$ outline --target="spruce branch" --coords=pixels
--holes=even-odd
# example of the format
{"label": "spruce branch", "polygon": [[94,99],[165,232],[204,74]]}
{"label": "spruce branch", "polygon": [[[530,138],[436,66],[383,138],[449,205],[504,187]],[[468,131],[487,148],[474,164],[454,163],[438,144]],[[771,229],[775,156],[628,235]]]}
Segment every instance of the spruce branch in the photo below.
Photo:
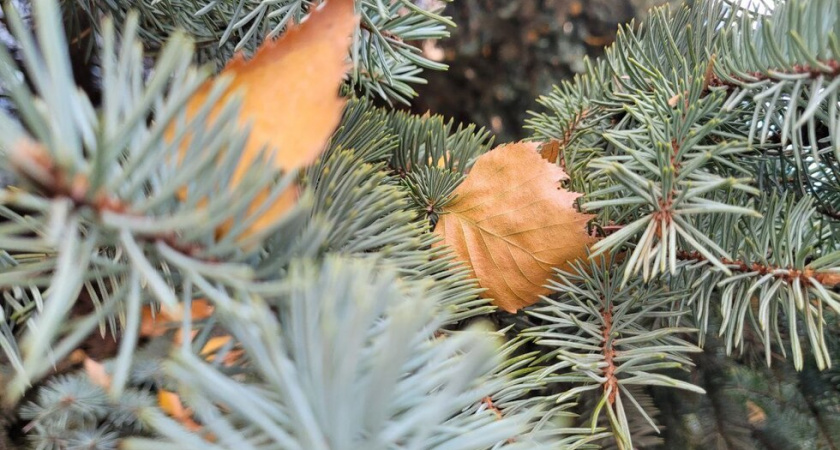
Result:
{"label": "spruce branch", "polygon": [[[815,285],[819,285],[825,288],[831,289],[840,284],[840,274],[835,270],[819,270],[807,267],[803,271],[792,267],[781,267],[754,262],[748,263],[742,260],[731,260],[724,258],[720,261],[734,273],[739,273],[743,274],[748,273],[763,277],[768,274],[777,279],[783,280],[787,283],[792,283],[797,280],[800,283],[806,286]],[[679,251],[677,258],[682,261],[697,262],[701,263],[707,261],[699,252]]]}
{"label": "spruce branch", "polygon": [[[328,257],[319,268],[310,261],[294,263],[282,289],[263,299],[237,299],[224,290],[211,289],[198,273],[189,277],[210,296],[217,306],[220,323],[242,347],[250,364],[245,383],[225,377],[219,369],[208,365],[184,347],[174,353],[164,369],[177,383],[186,401],[194,406],[199,421],[230,432],[217,435],[216,443],[207,446],[253,448],[242,436],[249,435],[253,441],[284,443],[291,448],[388,448],[395,442],[412,443],[424,449],[446,444],[462,449],[485,448],[522,433],[532,415],[526,409],[498,420],[495,414],[463,408],[502,388],[502,379],[493,375],[500,361],[489,335],[478,330],[460,332],[429,340],[439,324],[433,312],[440,301],[424,281],[398,281],[395,270],[378,268],[374,261],[342,257]],[[149,414],[149,424],[172,445],[195,445],[195,437]],[[150,448],[153,443],[130,439],[129,448]],[[528,445],[529,439],[522,439],[519,445]],[[260,395],[267,390],[278,395]]]}
{"label": "spruce branch", "polygon": [[[253,218],[245,214],[251,200],[260,192],[265,192],[263,203],[270,204],[293,183],[294,174],[279,175],[265,165],[249,168],[246,181],[231,188],[232,166],[245,142],[231,119],[238,111],[235,100],[219,110],[219,124],[208,129],[204,121],[225,88],[225,81],[215,84],[192,121],[184,119],[186,101],[204,80],[190,65],[191,47],[188,41],[175,35],[163,50],[148,81],[139,46],[132,45],[138,16],[128,17],[123,44],[118,45],[112,22],[103,25],[103,107],[95,114],[89,97],[73,88],[72,71],[66,53],[56,2],[43,0],[34,3],[34,14],[40,26],[34,39],[13,7],[4,11],[26,57],[20,69],[7,52],[0,48],[0,75],[20,116],[1,113],[0,161],[18,174],[17,186],[3,190],[4,218],[22,223],[17,208],[27,212],[26,227],[4,227],[0,239],[17,244],[3,249],[10,269],[4,272],[9,287],[30,289],[32,293],[14,319],[26,325],[20,333],[20,345],[9,335],[0,336],[3,350],[16,370],[4,399],[13,404],[33,382],[44,376],[94,330],[120,317],[125,328],[118,359],[117,378],[108,394],[117,396],[123,388],[137,341],[140,307],[149,303],[175,309],[192,294],[179,288],[180,271],[189,270],[208,275],[215,281],[244,288],[250,284],[254,274],[240,262],[255,255],[259,248],[236,240],[236,232],[217,240],[218,226],[238,216],[245,225]],[[98,302],[95,312],[79,317],[70,317],[84,289]],[[287,220],[251,237],[249,242],[262,242],[266,235],[295,221]],[[183,125],[170,141],[163,136],[173,120]],[[34,91],[21,83],[21,70],[32,76]],[[196,163],[181,171],[179,156]],[[302,215],[304,206],[289,213],[289,219]],[[202,178],[189,179],[202,170]],[[39,288],[46,286],[43,298]],[[193,136],[188,146],[185,137]]]}
{"label": "spruce branch", "polygon": [[[78,173],[69,181],[66,171],[61,170],[43,146],[24,138],[8,150],[8,156],[12,169],[17,172],[22,182],[32,184],[38,194],[53,200],[68,199],[74,209],[89,208],[95,216],[101,216],[110,214],[134,216],[135,220],[145,220],[146,216],[131,213],[129,204],[101,189],[95,192],[90,190],[91,183],[85,175]],[[210,263],[219,261],[215,258],[201,258],[205,250],[196,242],[180,242],[177,234],[173,232],[161,232],[138,236],[142,241],[150,243],[162,243],[174,250],[195,259]]]}
{"label": "spruce branch", "polygon": [[634,386],[667,386],[702,393],[702,389],[661,373],[669,369],[690,367],[694,364],[684,355],[702,350],[677,336],[696,331],[683,327],[656,328],[649,317],[678,317],[681,313],[672,309],[672,303],[681,298],[681,293],[654,289],[645,285],[637,278],[626,286],[622,285],[618,273],[624,268],[616,260],[600,257],[592,259],[588,265],[578,264],[574,273],[558,272],[558,279],[549,283],[555,294],[544,305],[527,311],[529,315],[545,323],[523,331],[521,335],[550,350],[544,360],[557,360],[543,369],[543,377],[547,382],[566,383],[572,387],[553,397],[561,402],[595,390],[599,391],[597,405],[592,413],[591,428],[594,434],[600,414],[604,412],[620,448],[633,448],[631,433],[627,423],[627,417],[631,408],[644,416],[655,430],[657,426],[628,389]]}
{"label": "spruce branch", "polygon": [[786,341],[781,338],[783,325],[779,322],[787,318],[786,330],[791,347],[795,367],[801,368],[804,362],[800,337],[796,331],[800,326],[804,328],[818,367],[825,368],[831,364],[831,357],[826,342],[826,325],[828,310],[840,312],[840,297],[833,289],[837,284],[837,266],[838,254],[836,250],[823,250],[819,228],[814,222],[815,210],[810,200],[806,198],[798,202],[772,197],[757,208],[767,213],[763,219],[742,218],[740,223],[727,225],[735,230],[727,240],[736,259],[727,260],[731,275],[723,274],[719,269],[708,264],[702,256],[686,251],[684,270],[692,273],[687,281],[696,290],[689,302],[695,310],[702,329],[707,330],[712,301],[711,290],[718,291],[722,320],[720,333],[725,335],[726,349],[743,348],[746,327],[753,326],[760,331],[760,340],[763,344],[767,365],[771,363],[771,345],[775,342],[784,350]]}
{"label": "spruce branch", "polygon": [[[648,111],[643,108],[627,110],[640,125],[645,125],[646,130],[608,131],[603,136],[606,142],[617,150],[615,154],[594,159],[587,165],[591,169],[590,178],[614,179],[616,183],[588,194],[590,198],[607,197],[607,200],[590,200],[582,206],[589,210],[626,205],[643,205],[651,211],[593,246],[595,255],[608,250],[614,250],[641,232],[639,243],[631,254],[624,280],[642,270],[646,280],[667,269],[673,274],[676,269],[676,254],[678,246],[689,245],[723,270],[727,270],[714,253],[727,257],[701,230],[694,227],[691,215],[716,213],[737,214],[758,214],[748,208],[711,200],[716,190],[735,189],[757,194],[757,190],[749,184],[749,178],[723,177],[704,167],[726,160],[748,150],[735,143],[715,143],[711,137],[722,121],[715,110],[721,104],[722,98],[702,97],[702,78],[695,78],[687,92],[691,93],[685,104],[670,105],[668,100],[656,98]],[[633,195],[615,196],[619,192],[617,183]],[[636,98],[637,105],[650,105],[649,101]],[[666,117],[665,127],[656,126],[661,117]]]}
{"label": "spruce branch", "polygon": [[[576,185],[587,194],[584,206],[599,211],[597,227],[611,227],[594,252],[627,251],[626,282],[639,273],[648,281],[665,272],[674,278],[675,286],[690,286],[692,292],[683,305],[693,308],[697,325],[704,333],[719,304],[728,351],[742,344],[746,328],[756,325],[769,362],[771,343],[791,343],[796,367],[803,367],[801,337],[792,331],[804,328],[821,367],[829,364],[825,328],[825,312],[836,309],[836,241],[832,236],[837,153],[834,125],[837,121],[836,6],[827,2],[790,2],[761,14],[710,1],[669,12],[664,8],[653,12],[645,30],[622,30],[603,62],[591,64],[587,73],[540,100],[551,112],[536,115],[530,125],[542,136],[561,140],[575,116],[565,111],[593,111],[578,139],[563,149],[567,167],[586,177]],[[803,26],[802,17],[819,23],[819,31]],[[750,301],[758,301],[759,311],[753,311]]]}
{"label": "spruce branch", "polygon": [[[99,23],[101,16],[110,15],[119,23],[124,23],[132,10],[140,15],[139,35],[150,54],[157,54],[168,38],[179,30],[185,30],[197,45],[196,62],[210,62],[219,69],[238,52],[252,53],[265,39],[273,39],[295,23],[299,23],[324,2],[303,0],[245,0],[236,2],[179,0],[139,5],[99,0],[86,0],[79,2],[65,2],[70,17],[84,16],[101,33]],[[416,45],[419,41],[449,37],[448,27],[456,26],[438,9],[423,9],[410,0],[387,2],[383,0],[356,0],[356,7],[362,19],[355,33],[355,43],[349,55],[353,65],[350,86],[368,96],[378,96],[389,102],[407,103],[416,93],[412,85],[426,82],[419,76],[424,69],[444,70],[446,65],[427,59]],[[86,30],[74,30],[78,36]]]}
{"label": "spruce branch", "polygon": [[[765,13],[750,12],[729,1],[705,0],[675,11],[656,10],[643,28],[624,28],[604,59],[585,62],[586,72],[540,100],[548,110],[531,121],[538,139],[555,139],[549,153],[565,166],[605,235],[597,255],[551,281],[552,295],[520,316],[489,316],[503,328],[493,332],[471,323],[492,311],[470,276],[427,230],[475,160],[489,149],[492,137],[483,129],[376,108],[368,100],[351,100],[325,153],[299,175],[253,167],[233,189],[230,176],[247,136],[234,128],[236,101],[224,107],[212,128],[204,125],[226,85],[214,85],[207,104],[187,116],[184,106],[204,79],[189,63],[210,60],[221,66],[236,49],[247,51],[319,6],[299,0],[176,1],[136,4],[97,1],[63,2],[66,21],[92,14],[64,36],[56,1],[35,1],[36,35],[11,7],[7,18],[20,43],[21,63],[0,48],[0,82],[13,107],[0,114],[0,164],[16,172],[15,184],[0,191],[1,346],[9,361],[0,367],[12,403],[44,377],[18,412],[25,415],[31,444],[44,447],[369,448],[579,448],[614,436],[619,449],[655,445],[662,425],[686,429],[685,446],[723,442],[730,446],[781,445],[812,435],[831,448],[837,399],[836,373],[817,373],[837,359],[840,269],[838,203],[838,10],[830,0],[793,1]],[[411,97],[421,69],[442,67],[422,57],[412,42],[445,36],[447,20],[408,1],[361,0],[351,83],[362,92],[397,101]],[[120,335],[119,349],[105,365],[114,384],[97,387],[79,373],[54,377],[54,364],[98,328]],[[197,297],[216,306],[215,314],[200,322],[185,314],[178,332],[145,343],[138,332],[142,308],[189,306]],[[264,191],[266,208],[294,182],[300,184],[300,205],[268,231],[243,243],[236,237],[249,226],[248,205]],[[101,45],[102,99],[77,91],[64,52],[76,44]],[[753,356],[762,345],[768,358],[791,350],[797,373],[753,367]],[[693,416],[663,410],[662,397],[676,398]],[[156,405],[155,393],[177,399],[180,413]],[[226,339],[220,349],[204,351],[219,334]],[[173,29],[182,25],[199,50]],[[669,387],[710,397],[675,395]],[[90,303],[91,311],[77,312],[78,302]],[[140,47],[155,59],[152,71]],[[697,332],[705,354],[692,342]],[[116,17],[99,23],[103,11]],[[232,222],[229,236],[218,229]]]}

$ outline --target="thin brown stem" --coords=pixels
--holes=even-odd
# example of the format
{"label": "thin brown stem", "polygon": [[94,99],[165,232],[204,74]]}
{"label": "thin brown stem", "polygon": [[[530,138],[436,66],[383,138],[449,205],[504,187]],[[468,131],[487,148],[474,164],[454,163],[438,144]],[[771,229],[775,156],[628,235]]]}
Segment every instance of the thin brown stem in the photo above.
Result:
{"label": "thin brown stem", "polygon": [[615,349],[612,344],[611,334],[612,330],[613,316],[612,305],[608,305],[601,311],[603,320],[602,329],[602,352],[606,366],[603,370],[603,374],[606,380],[603,384],[604,392],[609,395],[608,400],[610,405],[614,404],[616,396],[618,393],[618,379],[615,373],[616,367],[614,360],[616,353]]}
{"label": "thin brown stem", "polygon": [[[777,278],[782,279],[789,283],[799,279],[802,284],[807,286],[811,284],[811,279],[815,280],[823,286],[831,288],[840,285],[840,274],[831,272],[826,272],[808,268],[803,269],[785,268],[772,265],[766,265],[758,263],[749,263],[745,261],[736,259],[721,258],[720,261],[732,271],[741,273],[756,272],[760,277],[771,273]],[[678,251],[677,258],[686,261],[706,261],[706,258],[698,252]]]}
{"label": "thin brown stem", "polygon": [[807,74],[809,78],[815,79],[822,75],[831,78],[837,77],[840,73],[840,61],[830,59],[819,61],[824,67],[817,67],[806,64],[799,64],[795,65],[789,70],[781,70],[769,69],[765,71],[759,71],[749,72],[744,76],[730,76],[723,78],[717,75],[712,75],[707,85],[710,87],[718,87],[722,86],[731,88],[740,87],[744,84],[754,83],[765,80],[778,80],[780,75],[786,75]]}
{"label": "thin brown stem", "polygon": [[387,30],[376,30],[364,21],[360,21],[359,25],[361,29],[365,30],[372,34],[378,34],[386,39],[395,41],[401,43],[405,41],[399,36]]}

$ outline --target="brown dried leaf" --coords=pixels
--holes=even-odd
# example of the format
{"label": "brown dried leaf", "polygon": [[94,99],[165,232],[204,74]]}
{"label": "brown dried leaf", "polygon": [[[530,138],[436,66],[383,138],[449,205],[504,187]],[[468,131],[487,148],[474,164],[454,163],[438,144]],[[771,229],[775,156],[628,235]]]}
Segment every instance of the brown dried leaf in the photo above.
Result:
{"label": "brown dried leaf", "polygon": [[[177,310],[162,309],[155,314],[149,305],[145,305],[142,311],[140,330],[140,335],[144,337],[155,337],[163,335],[167,331],[179,325],[183,319],[184,315],[183,307],[179,306]],[[206,299],[194,299],[191,303],[191,308],[190,315],[193,320],[202,320],[211,316],[213,312],[213,307]]]}
{"label": "brown dried leaf", "polygon": [[[212,362],[216,360],[218,356],[218,352],[232,340],[232,337],[227,335],[223,335],[210,338],[200,351],[200,355],[207,361]],[[235,347],[225,352],[222,359],[222,363],[225,367],[229,367],[237,363],[241,359],[245,352],[240,348]]]}
{"label": "brown dried leaf", "polygon": [[459,260],[470,266],[481,287],[486,289],[483,295],[494,300],[494,304],[510,313],[536,302],[540,295],[550,292],[544,285],[555,267],[569,269],[568,262],[585,257],[587,247],[596,240],[586,232],[586,224],[592,216],[580,213],[574,207],[574,200],[581,195],[561,188],[557,180],[568,178],[561,168],[542,159],[538,152],[536,143],[518,143],[501,146],[479,157],[466,179],[454,192],[455,198],[444,210],[434,230],[444,239],[436,245],[450,245]]}
{"label": "brown dried leaf", "polygon": [[[235,56],[222,71],[219,76],[231,76],[232,80],[218,106],[211,112],[209,122],[214,121],[226,101],[234,94],[239,94],[242,102],[238,123],[243,127],[250,124],[250,132],[248,141],[233,175],[233,184],[237,184],[251,165],[262,163],[256,159],[265,145],[271,150],[274,167],[280,170],[298,169],[310,164],[320,155],[340,119],[346,100],[339,96],[339,88],[348,68],[347,55],[353,31],[358,21],[353,0],[329,0],[298,26],[291,26],[279,39],[266,41],[249,61],[240,55]],[[273,224],[297,202],[297,189],[290,189],[258,219],[244,235],[248,236]],[[211,79],[191,98],[187,106],[188,115],[192,116],[205,102],[212,87]],[[255,199],[250,212],[254,211],[268,194],[264,193]],[[229,223],[221,230],[223,234],[230,227]]]}
{"label": "brown dried leaf", "polygon": [[161,410],[179,422],[187,429],[191,431],[199,431],[202,427],[193,419],[191,410],[184,407],[180,397],[176,393],[162,389],[158,391],[158,404]]}

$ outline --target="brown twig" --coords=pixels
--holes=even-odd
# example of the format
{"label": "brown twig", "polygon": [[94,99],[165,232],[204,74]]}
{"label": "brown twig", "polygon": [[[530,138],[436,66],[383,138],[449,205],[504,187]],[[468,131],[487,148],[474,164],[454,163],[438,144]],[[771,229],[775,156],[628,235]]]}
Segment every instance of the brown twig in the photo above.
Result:
{"label": "brown twig", "polygon": [[606,366],[603,370],[603,374],[606,380],[603,384],[604,392],[609,395],[608,400],[610,405],[614,404],[617,393],[619,388],[618,383],[618,379],[615,373],[616,367],[614,360],[616,353],[615,348],[613,347],[611,338],[613,317],[612,304],[601,310],[603,320],[602,331],[602,352]]}
{"label": "brown twig", "polygon": [[376,30],[369,25],[364,21],[360,21],[359,25],[361,29],[365,30],[372,34],[378,34],[382,36],[387,39],[402,43],[405,41],[401,37],[387,30]]}
{"label": "brown twig", "polygon": [[[652,218],[656,227],[655,234],[663,240],[667,231],[663,227],[663,221],[665,226],[670,225],[673,219],[673,214],[674,198],[676,194],[675,188],[673,185],[671,190],[666,193],[665,197],[659,200],[659,210],[655,211]],[[670,157],[670,161],[674,174],[674,178],[679,177],[679,171],[681,167],[681,163],[677,157],[680,150],[680,144],[673,138],[671,142],[672,153]]]}
{"label": "brown twig", "polygon": [[[828,287],[834,287],[840,285],[840,273],[826,272],[808,268],[802,269],[786,268],[770,265],[765,265],[758,263],[748,263],[742,260],[723,258],[719,260],[733,271],[741,273],[755,272],[761,276],[769,274],[773,274],[776,278],[782,279],[789,283],[793,283],[797,279],[806,286],[811,284],[810,278],[815,280],[823,286]],[[698,252],[678,251],[677,258],[681,260],[702,262],[708,260]],[[780,273],[775,273],[781,270],[785,271]]]}
{"label": "brown twig", "polygon": [[807,74],[810,78],[814,79],[820,76],[837,77],[840,73],[840,61],[831,59],[818,61],[827,68],[816,67],[806,64],[795,64],[791,70],[779,70],[769,69],[763,72],[759,71],[749,72],[744,76],[730,76],[729,79],[724,79],[714,74],[710,76],[709,82],[704,84],[710,87],[726,87],[730,88],[739,87],[743,84],[752,83],[765,80],[774,80],[778,78],[778,74],[788,75],[801,74]]}
{"label": "brown twig", "polygon": [[826,206],[817,206],[816,208],[817,212],[835,220],[840,220],[840,212],[830,207]]}
{"label": "brown twig", "polygon": [[488,410],[494,412],[497,417],[497,419],[502,419],[503,417],[501,410],[497,407],[494,404],[490,396],[489,396],[482,398],[482,403],[486,406]]}
{"label": "brown twig", "polygon": [[708,88],[715,76],[714,71],[714,67],[716,60],[716,54],[712,54],[709,59],[706,69],[704,73],[704,77],[702,87],[702,91],[706,92]]}
{"label": "brown twig", "polygon": [[81,31],[77,36],[73,38],[70,42],[71,45],[74,45],[78,43],[83,39],[90,35],[92,31],[92,27],[89,27],[84,30]]}

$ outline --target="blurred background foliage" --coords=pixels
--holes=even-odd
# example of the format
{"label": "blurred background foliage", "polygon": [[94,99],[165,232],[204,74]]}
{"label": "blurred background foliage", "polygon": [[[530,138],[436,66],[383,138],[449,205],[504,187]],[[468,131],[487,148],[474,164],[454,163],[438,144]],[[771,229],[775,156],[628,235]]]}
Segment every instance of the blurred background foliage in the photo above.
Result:
{"label": "blurred background foliage", "polygon": [[[449,65],[449,71],[426,71],[428,84],[417,88],[419,95],[412,104],[413,111],[419,113],[430,111],[468,123],[474,123],[492,130],[497,137],[495,142],[506,142],[525,138],[528,134],[523,125],[529,110],[537,109],[536,98],[550,92],[552,85],[584,71],[583,58],[602,56],[604,47],[612,43],[619,25],[643,19],[650,8],[667,3],[678,5],[680,1],[670,0],[454,0],[446,5],[444,15],[451,17],[458,27],[451,30],[451,38],[423,44],[427,57]],[[419,0],[419,3],[431,3],[440,0]]]}

